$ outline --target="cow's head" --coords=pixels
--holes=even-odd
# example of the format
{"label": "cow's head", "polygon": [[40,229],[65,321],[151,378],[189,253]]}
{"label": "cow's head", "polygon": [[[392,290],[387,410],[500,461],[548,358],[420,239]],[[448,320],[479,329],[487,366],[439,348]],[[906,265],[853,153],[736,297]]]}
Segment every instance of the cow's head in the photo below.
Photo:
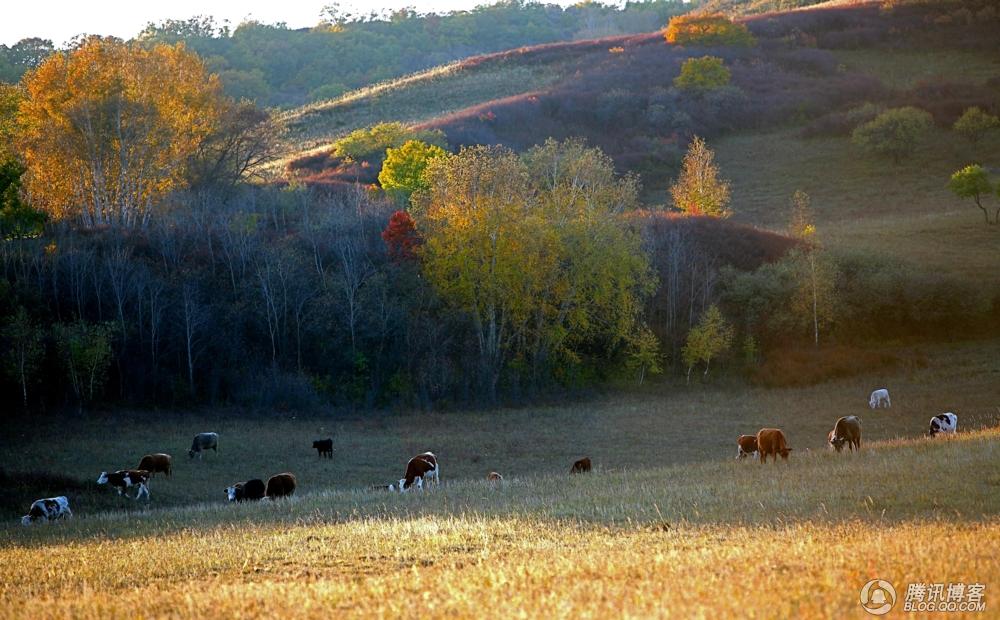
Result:
{"label": "cow's head", "polygon": [[22,517],[21,522],[22,526],[29,526],[32,524],[33,520],[31,516],[30,515],[26,515]]}
{"label": "cow's head", "polygon": [[108,473],[104,470],[100,475],[96,482],[98,483],[96,484],[107,484],[108,482]]}
{"label": "cow's head", "polygon": [[834,449],[838,452],[840,452],[844,446],[847,440],[846,437],[836,436],[835,431],[831,431],[828,437],[830,447]]}
{"label": "cow's head", "polygon": [[228,487],[224,490],[226,494],[229,501],[232,502],[236,501],[237,497],[237,484],[232,486]]}
{"label": "cow's head", "polygon": [[788,460],[789,454],[793,449],[791,448],[785,448],[780,451],[780,452],[782,459]]}
{"label": "cow's head", "polygon": [[192,459],[193,459],[196,453],[197,452],[193,449],[190,449],[188,452],[189,458]]}

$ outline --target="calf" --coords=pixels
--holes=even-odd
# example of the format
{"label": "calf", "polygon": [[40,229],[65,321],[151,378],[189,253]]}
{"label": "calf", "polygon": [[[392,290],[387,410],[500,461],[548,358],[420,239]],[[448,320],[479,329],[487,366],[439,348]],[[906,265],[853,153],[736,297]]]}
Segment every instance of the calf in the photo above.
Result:
{"label": "calf", "polygon": [[190,458],[194,458],[196,453],[201,460],[203,451],[211,449],[217,453],[218,439],[218,434],[214,432],[198,433],[194,438],[190,449],[188,453]]}
{"label": "calf", "polygon": [[170,478],[172,471],[172,456],[162,453],[158,453],[144,456],[136,468],[138,470],[146,470],[150,472],[151,476],[157,473],[163,473]]}
{"label": "calf", "polygon": [[241,503],[245,501],[256,501],[265,497],[266,493],[266,487],[264,482],[259,479],[252,479],[244,482],[237,483],[225,489],[229,501],[234,502]]}
{"label": "calf", "polygon": [[834,429],[829,432],[828,437],[829,446],[839,452],[840,452],[846,443],[851,451],[855,450],[860,450],[861,440],[861,424],[859,419],[855,416],[846,416],[840,418],[836,423]]}
{"label": "calf", "polygon": [[332,438],[321,440],[317,440],[313,441],[312,447],[317,450],[320,458],[326,455],[329,459],[333,459],[333,443]]}
{"label": "calf", "polygon": [[415,485],[418,489],[423,489],[425,478],[428,483],[432,480],[439,484],[440,483],[438,462],[435,455],[429,451],[409,459],[404,475],[405,476],[398,481],[398,489],[394,486],[390,484],[390,490],[397,490],[402,493]]}
{"label": "calf", "polygon": [[792,449],[787,447],[786,437],[781,429],[766,428],[759,431],[756,438],[760,460],[762,464],[766,462],[768,456],[771,455],[776,463],[779,453],[783,460],[787,460],[789,453]]}
{"label": "calf", "polygon": [[591,472],[592,468],[591,461],[589,457],[585,457],[574,462],[569,473],[573,474],[582,473],[587,473]]}
{"label": "calf", "polygon": [[113,473],[103,472],[97,480],[97,484],[108,484],[116,489],[119,495],[124,495],[128,498],[127,489],[133,486],[139,488],[135,499],[137,500],[144,495],[149,500],[150,496],[148,485],[150,474],[147,470],[119,470]]}
{"label": "calf", "polygon": [[23,516],[21,521],[22,525],[27,526],[39,520],[50,521],[56,520],[66,517],[72,517],[72,512],[70,509],[67,497],[63,496],[37,500],[32,503],[27,514]]}
{"label": "calf", "polygon": [[290,473],[281,473],[270,477],[266,485],[265,496],[270,499],[274,499],[293,495],[297,485],[296,477]]}
{"label": "calf", "polygon": [[940,414],[931,418],[928,436],[932,437],[939,433],[946,434],[954,434],[957,430],[957,415],[950,412]]}
{"label": "calf", "polygon": [[499,482],[503,480],[502,476],[499,472],[492,471],[487,475],[487,480],[491,482]]}
{"label": "calf", "polygon": [[880,407],[884,404],[886,408],[891,407],[891,402],[888,390],[884,388],[874,390],[871,394],[869,402],[870,408],[875,409]]}
{"label": "calf", "polygon": [[753,435],[741,435],[737,441],[738,447],[737,460],[748,457],[754,457],[758,455],[757,437]]}

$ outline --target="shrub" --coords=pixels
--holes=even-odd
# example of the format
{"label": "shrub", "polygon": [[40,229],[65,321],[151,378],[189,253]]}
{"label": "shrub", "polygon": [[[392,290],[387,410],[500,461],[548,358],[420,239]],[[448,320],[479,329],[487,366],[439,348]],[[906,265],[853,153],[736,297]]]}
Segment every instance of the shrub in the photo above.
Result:
{"label": "shrub", "polygon": [[986,113],[978,107],[969,107],[963,114],[953,125],[953,129],[974,144],[976,143],[989,132],[1000,128],[1000,120],[997,116]]}
{"label": "shrub", "polygon": [[745,25],[733,21],[721,14],[711,14],[707,15],[684,15],[671,18],[665,31],[664,35],[668,43],[680,45],[707,46],[751,46],[755,44],[755,40]]}
{"label": "shrub", "polygon": [[414,130],[399,122],[387,122],[356,130],[337,141],[333,147],[334,155],[343,159],[353,161],[366,161],[380,165],[384,158],[387,149],[399,147],[411,140],[417,140],[443,148],[448,146],[443,132],[439,130]]}
{"label": "shrub", "polygon": [[673,81],[675,87],[681,90],[693,92],[701,94],[727,86],[731,78],[731,72],[725,65],[723,59],[712,56],[704,56],[699,58],[689,58],[683,63],[680,74]]}
{"label": "shrub", "polygon": [[871,121],[858,126],[852,134],[852,141],[864,149],[878,155],[891,157],[896,164],[904,158],[910,156],[932,127],[932,117],[928,112],[914,107],[904,107],[887,110]]}

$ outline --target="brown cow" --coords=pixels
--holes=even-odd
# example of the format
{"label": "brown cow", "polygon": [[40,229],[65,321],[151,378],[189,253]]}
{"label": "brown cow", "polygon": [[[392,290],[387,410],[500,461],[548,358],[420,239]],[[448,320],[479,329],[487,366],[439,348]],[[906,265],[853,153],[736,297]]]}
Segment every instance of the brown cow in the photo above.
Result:
{"label": "brown cow", "polygon": [[404,476],[398,481],[398,488],[394,485],[389,486],[390,490],[403,492],[415,485],[418,489],[423,489],[425,478],[428,483],[432,480],[439,484],[440,482],[438,461],[435,455],[430,452],[426,452],[409,459]]}
{"label": "brown cow", "polygon": [[752,435],[742,435],[737,439],[738,449],[737,459],[756,456],[758,452],[757,437]]}
{"label": "brown cow", "polygon": [[585,457],[581,459],[574,462],[571,468],[570,472],[571,474],[582,473],[586,473],[591,472],[592,468],[591,461],[589,457]]}
{"label": "brown cow", "polygon": [[172,471],[172,456],[162,453],[144,455],[136,469],[139,470],[146,470],[150,472],[151,476],[157,473],[163,473],[170,478]]}
{"label": "brown cow", "polygon": [[266,485],[265,496],[270,499],[290,496],[294,493],[297,483],[295,476],[290,473],[280,473],[269,478]]}
{"label": "brown cow", "polygon": [[783,460],[787,460],[789,453],[792,449],[787,447],[787,443],[784,433],[780,429],[768,428],[764,428],[759,431],[756,437],[761,464],[765,463],[768,455],[772,456],[774,461],[777,462],[777,456],[780,454]]}
{"label": "brown cow", "polygon": [[859,418],[852,416],[841,417],[837,422],[834,429],[828,434],[828,444],[839,453],[845,444],[848,444],[850,450],[860,450],[861,440],[861,424]]}

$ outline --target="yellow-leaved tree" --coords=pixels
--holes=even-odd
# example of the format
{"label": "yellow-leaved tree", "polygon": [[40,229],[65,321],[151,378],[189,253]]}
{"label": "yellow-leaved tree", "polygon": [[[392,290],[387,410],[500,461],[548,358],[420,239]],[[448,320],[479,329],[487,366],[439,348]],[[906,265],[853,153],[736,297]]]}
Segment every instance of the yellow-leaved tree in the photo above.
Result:
{"label": "yellow-leaved tree", "polygon": [[635,328],[642,297],[651,292],[654,282],[638,236],[626,226],[619,214],[635,205],[638,185],[633,177],[617,178],[610,158],[578,141],[549,141],[520,157],[504,147],[474,147],[430,160],[424,176],[429,188],[414,195],[414,207],[425,241],[422,251],[424,273],[446,301],[471,316],[478,342],[482,388],[493,399],[503,370],[514,362],[534,379],[546,372],[558,374],[579,359],[582,344],[610,346],[625,345]]}
{"label": "yellow-leaved tree", "polygon": [[18,145],[27,166],[25,185],[34,205],[57,219],[76,218],[84,226],[133,226],[145,224],[161,199],[182,183],[185,163],[217,125],[222,98],[219,80],[207,72],[201,60],[181,44],[146,47],[112,38],[90,37],[70,51],[54,54],[24,78],[26,96],[20,107]]}

